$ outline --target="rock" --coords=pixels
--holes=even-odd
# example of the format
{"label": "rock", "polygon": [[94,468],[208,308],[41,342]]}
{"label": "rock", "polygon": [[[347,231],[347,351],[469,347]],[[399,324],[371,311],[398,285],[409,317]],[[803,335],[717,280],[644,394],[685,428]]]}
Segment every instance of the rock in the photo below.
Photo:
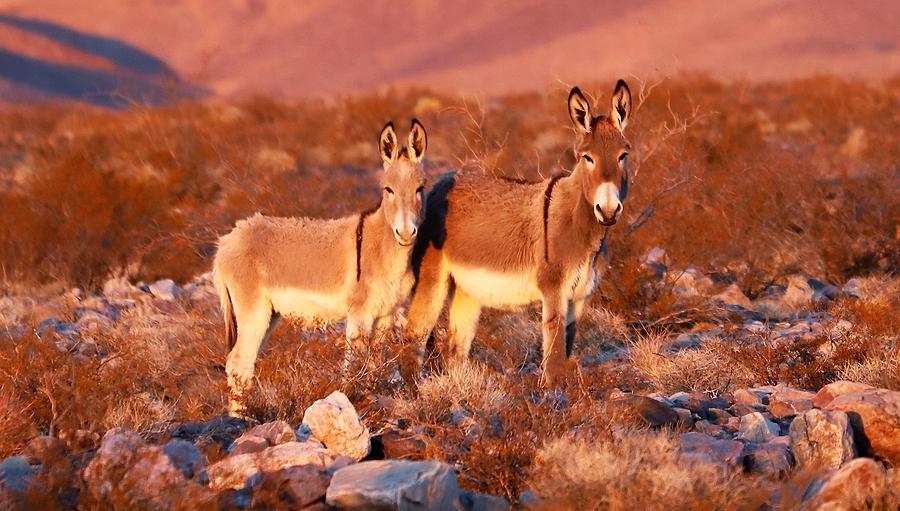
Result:
{"label": "rock", "polygon": [[346,396],[339,391],[335,391],[324,399],[314,402],[304,413],[303,424],[329,449],[337,453],[345,455],[360,461],[370,453],[369,431],[361,422],[355,409]]}
{"label": "rock", "polygon": [[782,385],[777,385],[769,398],[769,410],[773,416],[780,419],[797,415],[813,408],[812,400],[815,395],[814,393]]}
{"label": "rock", "polygon": [[852,278],[843,285],[842,292],[845,294],[857,298],[866,298],[867,294],[865,291],[865,280],[860,278]]}
{"label": "rock", "polygon": [[115,428],[106,432],[102,440],[100,447],[84,472],[84,477],[88,490],[97,502],[104,501],[132,465],[137,454],[137,450],[144,445],[143,440],[135,433],[122,428]]}
{"label": "rock", "polygon": [[242,436],[236,439],[229,449],[229,455],[237,455],[259,452],[270,446],[268,441],[266,439],[253,435],[243,434]]}
{"label": "rock", "polygon": [[222,460],[209,466],[207,470],[210,480],[210,486],[215,490],[227,488],[240,489],[248,478],[260,472],[271,472],[293,466],[311,464],[327,468],[340,454],[310,442],[289,442],[268,448],[258,452],[228,456]]}
{"label": "rock", "polygon": [[67,454],[67,450],[65,442],[58,437],[46,436],[41,435],[29,441],[23,453],[29,463],[34,465],[45,464],[63,457]]}
{"label": "rock", "polygon": [[785,473],[790,469],[792,457],[790,449],[786,442],[782,441],[770,441],[763,443],[749,443],[745,445],[743,453],[746,466],[752,473],[780,475]]}
{"label": "rock", "polygon": [[831,473],[828,477],[812,484],[804,496],[804,509],[826,510],[830,511],[866,509],[888,509],[880,505],[874,505],[875,499],[883,498],[886,491],[887,483],[885,470],[879,463],[869,458],[857,458]]}
{"label": "rock", "polygon": [[374,453],[376,441],[380,447],[383,458],[388,459],[419,459],[424,457],[426,445],[423,441],[410,434],[405,433],[394,429],[390,429],[378,435],[372,437],[373,451]]}
{"label": "rock", "polygon": [[734,417],[731,414],[725,410],[721,408],[711,407],[707,409],[706,414],[709,420],[717,424],[725,424],[730,419]]}
{"label": "rock", "polygon": [[460,507],[463,511],[508,511],[509,507],[509,503],[505,499],[495,496],[463,491],[460,495],[459,499]]}
{"label": "rock", "polygon": [[673,408],[673,410],[677,417],[677,422],[687,428],[691,428],[694,424],[694,420],[692,414],[688,409],[677,407]]}
{"label": "rock", "polygon": [[76,323],[78,330],[84,332],[98,332],[110,329],[114,323],[106,316],[98,312],[91,310],[86,310],[81,315],[81,316]]}
{"label": "rock", "polygon": [[422,510],[449,511],[457,509],[461,493],[455,473],[449,465],[434,461],[413,461],[384,460],[363,462],[343,468],[334,473],[326,495],[326,504],[345,510],[384,510],[409,511]]}
{"label": "rock", "polygon": [[818,280],[814,278],[808,278],[807,281],[808,286],[813,290],[812,300],[815,302],[825,302],[835,300],[841,292],[841,288],[829,283]]}
{"label": "rock", "polygon": [[206,461],[205,457],[197,447],[191,442],[185,440],[175,439],[168,442],[162,447],[163,451],[169,458],[172,464],[181,471],[185,478],[192,479],[196,477],[201,484],[205,484],[207,479],[205,473]]}
{"label": "rock", "polygon": [[705,295],[713,286],[713,280],[697,269],[692,267],[681,272],[673,271],[670,275],[675,277],[672,291],[684,297],[691,297]]}
{"label": "rock", "polygon": [[301,465],[282,469],[272,472],[263,472],[253,485],[254,494],[253,503],[254,508],[275,509],[302,509],[324,499],[331,477],[324,467],[313,465]]}
{"label": "rock", "polygon": [[183,471],[174,465],[169,455],[159,446],[146,446],[139,449],[135,462],[120,481],[108,481],[113,484],[116,497],[107,501],[111,503],[119,502],[120,497],[124,499],[130,509],[182,509],[188,506],[192,509],[216,509],[214,496],[207,487],[200,485],[197,481],[185,479]]}
{"label": "rock", "polygon": [[819,408],[823,408],[836,398],[842,395],[856,393],[865,393],[876,389],[875,388],[865,384],[843,380],[839,380],[828,384],[824,386],[817,392],[813,398],[813,405]]}
{"label": "rock", "polygon": [[170,279],[164,279],[153,283],[148,286],[150,293],[155,297],[162,300],[169,301],[174,299],[179,290],[176,284]]}
{"label": "rock", "polygon": [[732,283],[722,291],[712,297],[715,300],[717,300],[727,305],[737,305],[746,309],[750,309],[752,305],[751,301],[736,284]]}
{"label": "rock", "polygon": [[28,461],[24,456],[11,456],[0,462],[0,492],[10,491],[15,492],[23,492],[27,490],[34,475],[34,471]]}
{"label": "rock", "polygon": [[883,389],[878,389],[867,392],[839,395],[824,408],[829,411],[842,411],[847,413],[854,432],[858,451],[862,454],[872,454],[886,459],[896,465],[900,464],[900,392]]}
{"label": "rock", "polygon": [[689,432],[682,435],[680,441],[680,447],[682,452],[700,455],[712,460],[722,462],[734,466],[741,466],[743,462],[743,443],[733,440],[719,440],[707,434],[696,432]]}
{"label": "rock", "polygon": [[[768,402],[768,398],[764,394],[746,389],[741,388],[734,391],[733,396],[734,401],[736,404],[749,405],[761,405]],[[763,397],[766,397],[765,401],[764,401]]]}
{"label": "rock", "polygon": [[631,394],[622,394],[621,396],[611,399],[607,403],[607,411],[614,414],[621,414],[627,417],[635,419],[653,428],[661,427],[665,425],[674,425],[678,417],[671,407],[657,400],[643,396]]}
{"label": "rock", "polygon": [[246,435],[253,435],[265,439],[271,445],[276,445],[297,440],[294,429],[286,421],[280,420],[259,425],[251,429],[244,433]]}
{"label": "rock", "polygon": [[108,279],[103,286],[103,295],[110,298],[128,298],[142,294],[142,292],[136,287],[129,283],[127,279],[123,277]]}
{"label": "rock", "polygon": [[810,285],[807,277],[802,275],[792,275],[788,277],[788,285],[784,295],[783,300],[788,306],[798,308],[808,307],[809,303],[813,301],[814,295],[814,290]]}
{"label": "rock", "polygon": [[856,450],[854,445],[853,434],[848,417],[844,412],[827,412],[816,409],[812,409],[794,418],[790,426],[789,434],[791,449],[800,467],[813,467],[822,466],[830,468],[837,468],[856,456]]}
{"label": "rock", "polygon": [[34,471],[26,459],[21,456],[12,456],[0,461],[0,510],[9,510],[30,509],[27,497],[27,493],[32,483]]}
{"label": "rock", "polygon": [[740,418],[738,438],[751,442],[755,442],[759,443],[766,442],[779,435],[780,429],[778,425],[769,420],[759,412],[755,412],[743,416]]}

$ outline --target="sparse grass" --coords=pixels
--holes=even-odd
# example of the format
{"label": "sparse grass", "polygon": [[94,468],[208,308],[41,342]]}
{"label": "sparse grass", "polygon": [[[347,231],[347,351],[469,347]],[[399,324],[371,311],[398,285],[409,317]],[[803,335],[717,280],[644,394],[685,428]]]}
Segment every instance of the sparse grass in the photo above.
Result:
{"label": "sparse grass", "polygon": [[759,509],[770,496],[760,481],[744,477],[739,470],[730,469],[720,464],[684,455],[678,451],[677,444],[666,433],[623,432],[612,440],[596,440],[559,438],[549,442],[538,451],[528,482],[530,488],[541,501],[535,508],[550,510],[582,509],[587,510],[686,510],[727,509],[742,510]]}

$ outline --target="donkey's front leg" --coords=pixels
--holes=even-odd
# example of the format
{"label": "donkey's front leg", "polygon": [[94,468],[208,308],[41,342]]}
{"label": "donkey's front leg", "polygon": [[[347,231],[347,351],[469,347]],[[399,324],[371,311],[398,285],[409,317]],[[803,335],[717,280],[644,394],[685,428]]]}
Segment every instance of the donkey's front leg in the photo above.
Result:
{"label": "donkey's front leg", "polygon": [[559,290],[542,293],[542,333],[543,337],[542,372],[541,384],[545,387],[551,386],[558,382],[563,372],[566,356],[566,324],[568,316],[568,302]]}
{"label": "donkey's front leg", "polygon": [[359,355],[367,356],[368,350],[368,342],[371,337],[374,323],[374,318],[370,314],[356,313],[352,312],[347,316],[346,327],[346,338],[345,351],[343,363],[343,370],[345,374],[352,362],[358,359]]}

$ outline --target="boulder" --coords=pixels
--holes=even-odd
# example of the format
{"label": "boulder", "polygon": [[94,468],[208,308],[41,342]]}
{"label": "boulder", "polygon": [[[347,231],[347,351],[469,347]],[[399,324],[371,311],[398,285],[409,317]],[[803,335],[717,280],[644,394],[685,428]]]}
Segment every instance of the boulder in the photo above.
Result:
{"label": "boulder", "polygon": [[354,407],[343,393],[336,391],[327,397],[313,403],[304,413],[303,424],[309,431],[331,451],[348,456],[356,460],[360,460],[366,457],[370,451],[369,431],[362,423]]}
{"label": "boulder", "polygon": [[244,434],[237,438],[229,449],[229,454],[236,455],[259,452],[270,446],[266,439],[252,435]]}
{"label": "boulder", "polygon": [[411,434],[394,429],[389,429],[372,438],[373,446],[373,453],[376,440],[380,448],[382,457],[386,459],[419,459],[424,457],[426,445],[423,441]]}
{"label": "boulder", "polygon": [[168,457],[170,461],[175,467],[181,471],[185,478],[192,479],[196,477],[201,484],[205,484],[207,479],[205,474],[206,458],[196,446],[191,442],[179,439],[174,439],[162,446],[163,451]]}
{"label": "boulder", "polygon": [[326,504],[344,510],[377,510],[413,511],[422,510],[449,511],[457,509],[461,493],[455,473],[449,465],[435,461],[415,461],[384,460],[359,463],[341,469],[334,473],[326,495]]}
{"label": "boulder", "polygon": [[324,467],[313,465],[302,465],[282,469],[272,472],[262,472],[253,483],[253,508],[270,509],[304,509],[324,499],[331,477],[330,473]]}
{"label": "boulder", "polygon": [[210,481],[210,486],[215,490],[229,488],[238,489],[244,486],[246,479],[260,472],[271,472],[294,466],[311,464],[323,467],[327,467],[339,457],[338,453],[311,442],[288,442],[256,452],[229,456],[209,466],[207,470]]}
{"label": "boulder", "polygon": [[89,492],[97,502],[103,502],[133,464],[137,455],[138,449],[144,446],[144,441],[135,433],[122,428],[115,428],[106,432],[96,453],[84,473],[84,478]]}
{"label": "boulder", "polygon": [[34,475],[34,471],[24,456],[11,456],[0,462],[0,492],[25,492],[31,484],[31,480]]}
{"label": "boulder", "polygon": [[[768,402],[768,398],[763,393],[743,388],[741,388],[734,391],[733,396],[735,404],[748,405],[748,406],[757,405],[762,405]],[[765,397],[765,401],[762,399]]]}
{"label": "boulder", "polygon": [[780,429],[778,425],[768,419],[759,412],[754,412],[743,416],[740,419],[738,437],[747,441],[760,443],[769,441],[780,434]]}
{"label": "boulder", "polygon": [[790,446],[794,456],[801,467],[811,467],[822,466],[830,468],[837,468],[856,456],[856,450],[854,445],[853,434],[847,414],[839,411],[829,412],[816,409],[812,409],[794,418],[789,429]]}
{"label": "boulder", "polygon": [[813,406],[812,400],[815,395],[814,393],[798,389],[783,385],[779,385],[774,388],[773,392],[769,397],[769,410],[773,416],[780,419],[797,415],[811,409]]}
{"label": "boulder", "polygon": [[153,283],[148,286],[150,293],[155,297],[161,300],[167,301],[174,300],[175,297],[179,290],[177,285],[170,279],[164,279]]}
{"label": "boulder", "polygon": [[875,388],[865,384],[843,380],[839,380],[828,384],[824,386],[817,392],[813,398],[813,405],[819,408],[823,408],[836,398],[842,395],[856,393],[863,393],[875,390]]}
{"label": "boulder", "polygon": [[717,439],[705,433],[693,432],[689,432],[682,435],[680,439],[680,448],[682,452],[694,455],[699,455],[711,460],[718,461],[735,466],[741,466],[743,462],[743,451],[744,447],[741,442],[733,440]]}
{"label": "boulder", "polygon": [[658,400],[643,396],[632,394],[623,394],[607,401],[607,411],[614,414],[620,414],[653,428],[661,427],[667,425],[674,425],[678,418],[672,407]]}
{"label": "boulder", "polygon": [[120,481],[109,481],[115,488],[106,502],[117,508],[126,502],[129,509],[207,509],[211,511],[215,509],[215,497],[207,487],[185,478],[183,470],[175,465],[163,449],[157,446],[146,446],[139,449],[133,466],[131,466]]}
{"label": "boulder", "polygon": [[752,308],[752,304],[750,300],[736,284],[732,283],[722,291],[714,295],[712,298],[721,302],[727,305],[736,305],[748,309]]}
{"label": "boulder", "polygon": [[877,462],[869,458],[856,458],[839,469],[832,471],[825,479],[814,482],[808,489],[803,499],[803,509],[830,511],[866,509],[887,509],[883,501],[878,505],[874,504],[885,497],[887,482],[885,469]]}
{"label": "boulder", "polygon": [[883,389],[877,389],[869,392],[845,394],[834,399],[824,408],[829,411],[842,411],[847,413],[856,436],[857,447],[861,454],[872,454],[886,459],[895,465],[900,464],[900,392]]}
{"label": "boulder", "polygon": [[789,470],[792,462],[791,452],[787,442],[776,439],[765,443],[749,443],[745,445],[743,453],[746,467],[753,473],[779,475],[783,474]]}
{"label": "boulder", "polygon": [[297,440],[294,429],[286,421],[278,420],[259,425],[251,429],[244,433],[246,435],[253,435],[265,439],[269,445],[276,445]]}

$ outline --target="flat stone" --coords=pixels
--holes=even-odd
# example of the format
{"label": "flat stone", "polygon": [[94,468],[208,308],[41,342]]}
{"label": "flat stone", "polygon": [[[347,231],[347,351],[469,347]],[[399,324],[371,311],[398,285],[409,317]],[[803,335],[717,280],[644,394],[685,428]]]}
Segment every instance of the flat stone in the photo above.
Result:
{"label": "flat stone", "polygon": [[264,472],[257,478],[253,485],[254,501],[254,508],[269,509],[306,509],[310,506],[324,499],[332,476],[325,468],[314,465],[301,465],[282,469],[272,472]]}
{"label": "flat stone", "polygon": [[256,452],[229,456],[209,466],[207,470],[210,480],[210,487],[216,490],[228,488],[238,489],[244,486],[246,479],[260,472],[270,472],[293,466],[310,464],[327,467],[339,457],[339,453],[321,447],[312,443],[288,442]]}
{"label": "flat stone", "polygon": [[175,297],[179,290],[177,285],[170,279],[164,279],[153,283],[148,286],[150,293],[155,297],[161,300],[167,301],[174,300]]}
{"label": "flat stone", "polygon": [[452,511],[457,509],[461,493],[455,473],[449,465],[434,461],[413,461],[384,460],[358,463],[341,469],[334,473],[326,495],[326,504],[344,510],[376,510],[417,511],[421,510]]}
{"label": "flat stone", "polygon": [[259,425],[245,432],[244,435],[250,435],[265,439],[271,445],[276,445],[297,440],[294,429],[286,421],[278,420]]}
{"label": "flat stone", "polygon": [[824,386],[817,392],[813,398],[813,405],[819,408],[823,408],[836,398],[842,395],[857,393],[865,393],[870,391],[877,390],[873,387],[865,384],[843,380],[839,380],[828,384]]}
{"label": "flat stone", "polygon": [[743,451],[744,447],[742,443],[738,441],[732,440],[717,439],[707,434],[696,432],[689,432],[682,435],[680,439],[680,447],[682,452],[703,455],[714,461],[719,461],[734,466],[741,466],[743,462]]}
{"label": "flat stone", "polygon": [[771,441],[763,443],[749,443],[745,445],[743,453],[746,466],[752,473],[781,475],[785,473],[790,469],[792,460],[791,452],[786,442]]}
{"label": "flat stone", "polygon": [[648,397],[632,394],[624,394],[620,396],[612,399],[607,402],[607,410],[611,413],[624,415],[636,419],[650,427],[656,428],[666,425],[674,425],[677,419],[677,416],[671,407],[660,401]]}

